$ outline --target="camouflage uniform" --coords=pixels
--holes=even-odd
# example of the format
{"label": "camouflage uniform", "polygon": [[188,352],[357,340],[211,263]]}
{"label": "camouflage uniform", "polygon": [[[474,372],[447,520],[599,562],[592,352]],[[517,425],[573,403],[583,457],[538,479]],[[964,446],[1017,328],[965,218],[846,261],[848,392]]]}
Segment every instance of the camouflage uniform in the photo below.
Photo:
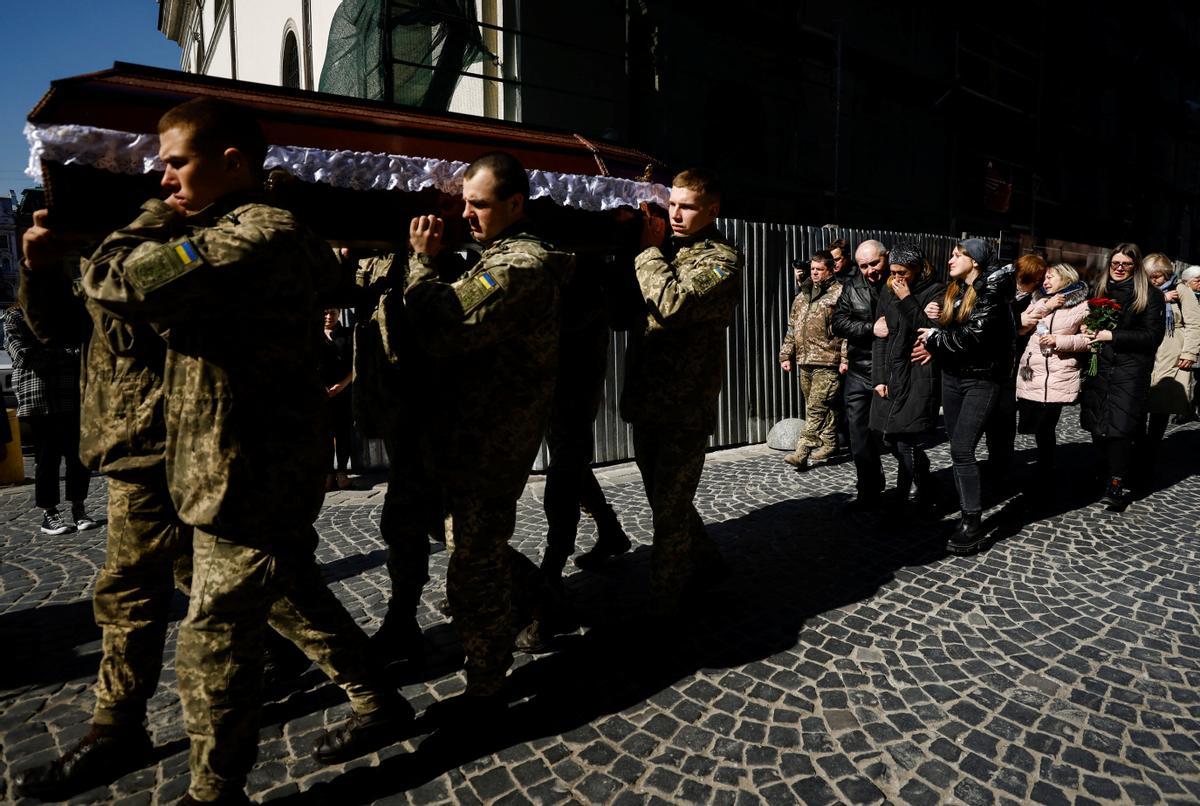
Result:
{"label": "camouflage uniform", "polygon": [[323,391],[315,373],[317,295],[334,285],[337,268],[329,249],[283,211],[251,200],[228,198],[185,220],[162,202],[150,201],[133,225],[110,236],[85,265],[82,285],[92,307],[129,323],[152,323],[167,341],[162,385],[165,416],[163,483],[144,482],[137,496],[118,491],[117,504],[161,524],[167,501],[145,493],[167,489],[175,516],[193,529],[193,575],[190,605],[178,639],[177,666],[185,723],[191,742],[191,795],[204,801],[241,790],[256,755],[264,629],[269,615],[277,629],[296,642],[349,693],[355,712],[367,713],[386,706],[385,688],[369,676],[365,636],[322,581],[313,556],[317,537],[311,526],[321,504],[325,451],[322,435]]}
{"label": "camouflage uniform", "polygon": [[673,240],[666,250],[647,248],[635,260],[636,275],[648,309],[642,329],[632,332],[626,363],[626,381],[621,403],[621,415],[632,424],[635,454],[653,514],[652,582],[657,606],[664,612],[674,611],[694,570],[702,570],[720,557],[692,503],[704,462],[704,451],[716,423],[717,403],[723,380],[726,331],[740,297],[742,256],[712,226],[688,239]]}
{"label": "camouflage uniform", "polygon": [[806,280],[797,294],[792,306],[788,329],[779,352],[779,362],[792,361],[796,369],[805,407],[806,424],[796,444],[796,453],[806,455],[815,449],[836,450],[837,432],[836,413],[832,406],[840,388],[839,363],[843,360],[844,340],[832,335],[832,315],[843,286],[832,277],[822,283]]}
{"label": "camouflage uniform", "polygon": [[514,562],[524,558],[507,545],[515,526],[516,502],[523,489],[547,423],[558,358],[560,285],[568,279],[574,259],[538,239],[521,222],[487,246],[478,263],[461,279],[451,284],[439,280],[433,258],[420,254],[410,257],[405,303],[420,344],[440,362],[439,385],[423,392],[436,401],[428,422],[439,440],[434,477],[446,492],[455,545],[448,566],[447,592],[466,657],[468,692],[485,695],[499,690],[512,657],[513,626],[511,620]]}

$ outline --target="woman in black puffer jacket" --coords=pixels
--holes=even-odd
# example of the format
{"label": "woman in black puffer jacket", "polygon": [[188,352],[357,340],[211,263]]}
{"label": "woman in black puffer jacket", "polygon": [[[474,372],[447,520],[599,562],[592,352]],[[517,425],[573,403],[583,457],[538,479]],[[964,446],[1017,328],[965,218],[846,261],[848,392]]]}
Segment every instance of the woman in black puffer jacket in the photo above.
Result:
{"label": "woman in black puffer jacket", "polygon": [[982,547],[985,535],[981,525],[982,499],[979,470],[975,455],[976,447],[1013,364],[1015,330],[1008,301],[1011,296],[1012,268],[986,276],[993,255],[990,246],[982,239],[968,239],[955,247],[949,262],[951,280],[941,303],[936,328],[919,330],[927,348],[941,366],[943,410],[961,511],[961,521],[947,544],[948,551],[958,554],[970,554]]}
{"label": "woman in black puffer jacket", "polygon": [[894,246],[889,253],[890,277],[880,295],[872,354],[872,382],[875,392],[871,407],[870,428],[882,435],[885,444],[899,463],[896,504],[907,503],[911,488],[915,482],[918,504],[925,507],[932,503],[933,488],[924,444],[936,426],[939,401],[939,378],[937,366],[931,362],[913,362],[911,355],[918,329],[934,324],[924,310],[944,295],[945,285],[934,278],[932,268],[917,244],[902,243]]}
{"label": "woman in black puffer jacket", "polygon": [[1114,248],[1107,271],[1101,275],[1096,288],[1096,297],[1109,297],[1121,305],[1118,324],[1110,330],[1102,330],[1093,335],[1093,350],[1099,344],[1098,371],[1094,377],[1084,376],[1081,397],[1081,426],[1090,433],[1106,468],[1107,486],[1102,501],[1115,511],[1123,510],[1129,503],[1127,487],[1134,439],[1142,435],[1152,370],[1157,349],[1165,333],[1164,296],[1153,288],[1142,264],[1141,253],[1136,244],[1122,243]]}

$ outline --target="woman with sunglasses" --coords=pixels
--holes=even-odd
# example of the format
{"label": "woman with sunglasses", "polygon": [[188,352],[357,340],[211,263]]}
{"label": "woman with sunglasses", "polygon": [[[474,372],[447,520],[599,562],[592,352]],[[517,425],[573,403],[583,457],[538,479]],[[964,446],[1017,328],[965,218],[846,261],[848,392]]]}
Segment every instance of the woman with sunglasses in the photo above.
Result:
{"label": "woman with sunglasses", "polygon": [[918,330],[927,349],[941,365],[943,410],[961,511],[961,521],[946,546],[954,554],[972,554],[983,546],[986,537],[981,523],[982,495],[976,448],[1013,363],[1015,331],[1006,293],[1000,286],[1011,281],[1011,267],[989,278],[988,271],[994,252],[984,240],[972,238],[956,246],[949,261],[950,280],[937,313],[937,326]]}
{"label": "woman with sunglasses", "polygon": [[1116,327],[1089,334],[1093,350],[1098,350],[1098,373],[1084,379],[1081,401],[1081,424],[1092,436],[1105,470],[1106,488],[1101,501],[1112,511],[1123,511],[1129,502],[1128,488],[1134,440],[1142,435],[1155,355],[1165,331],[1164,295],[1152,287],[1137,244],[1121,243],[1113,249],[1107,271],[1100,275],[1094,297],[1113,299],[1120,307]]}

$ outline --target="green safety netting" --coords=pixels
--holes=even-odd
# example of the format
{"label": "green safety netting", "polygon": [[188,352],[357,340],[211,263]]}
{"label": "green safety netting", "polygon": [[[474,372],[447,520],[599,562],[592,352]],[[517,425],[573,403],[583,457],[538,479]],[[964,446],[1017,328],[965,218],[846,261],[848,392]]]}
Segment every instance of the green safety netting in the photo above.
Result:
{"label": "green safety netting", "polygon": [[320,91],[373,100],[382,100],[430,109],[446,110],[463,71],[485,58],[496,58],[485,48],[476,15],[475,0],[343,0],[336,12],[331,25],[326,56],[319,83]]}

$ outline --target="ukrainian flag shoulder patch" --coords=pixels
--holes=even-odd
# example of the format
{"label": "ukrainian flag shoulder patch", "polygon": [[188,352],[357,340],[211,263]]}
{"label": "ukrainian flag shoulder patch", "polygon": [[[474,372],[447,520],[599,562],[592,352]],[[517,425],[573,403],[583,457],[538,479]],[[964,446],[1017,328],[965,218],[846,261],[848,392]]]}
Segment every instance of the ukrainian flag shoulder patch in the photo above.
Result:
{"label": "ukrainian flag shoulder patch", "polygon": [[181,238],[163,245],[127,263],[126,268],[127,278],[131,286],[143,294],[153,291],[187,274],[204,263],[202,256],[193,243],[188,238]]}
{"label": "ukrainian flag shoulder patch", "polygon": [[455,291],[461,305],[463,316],[468,315],[494,294],[503,288],[490,272],[485,271],[462,280],[454,284]]}

